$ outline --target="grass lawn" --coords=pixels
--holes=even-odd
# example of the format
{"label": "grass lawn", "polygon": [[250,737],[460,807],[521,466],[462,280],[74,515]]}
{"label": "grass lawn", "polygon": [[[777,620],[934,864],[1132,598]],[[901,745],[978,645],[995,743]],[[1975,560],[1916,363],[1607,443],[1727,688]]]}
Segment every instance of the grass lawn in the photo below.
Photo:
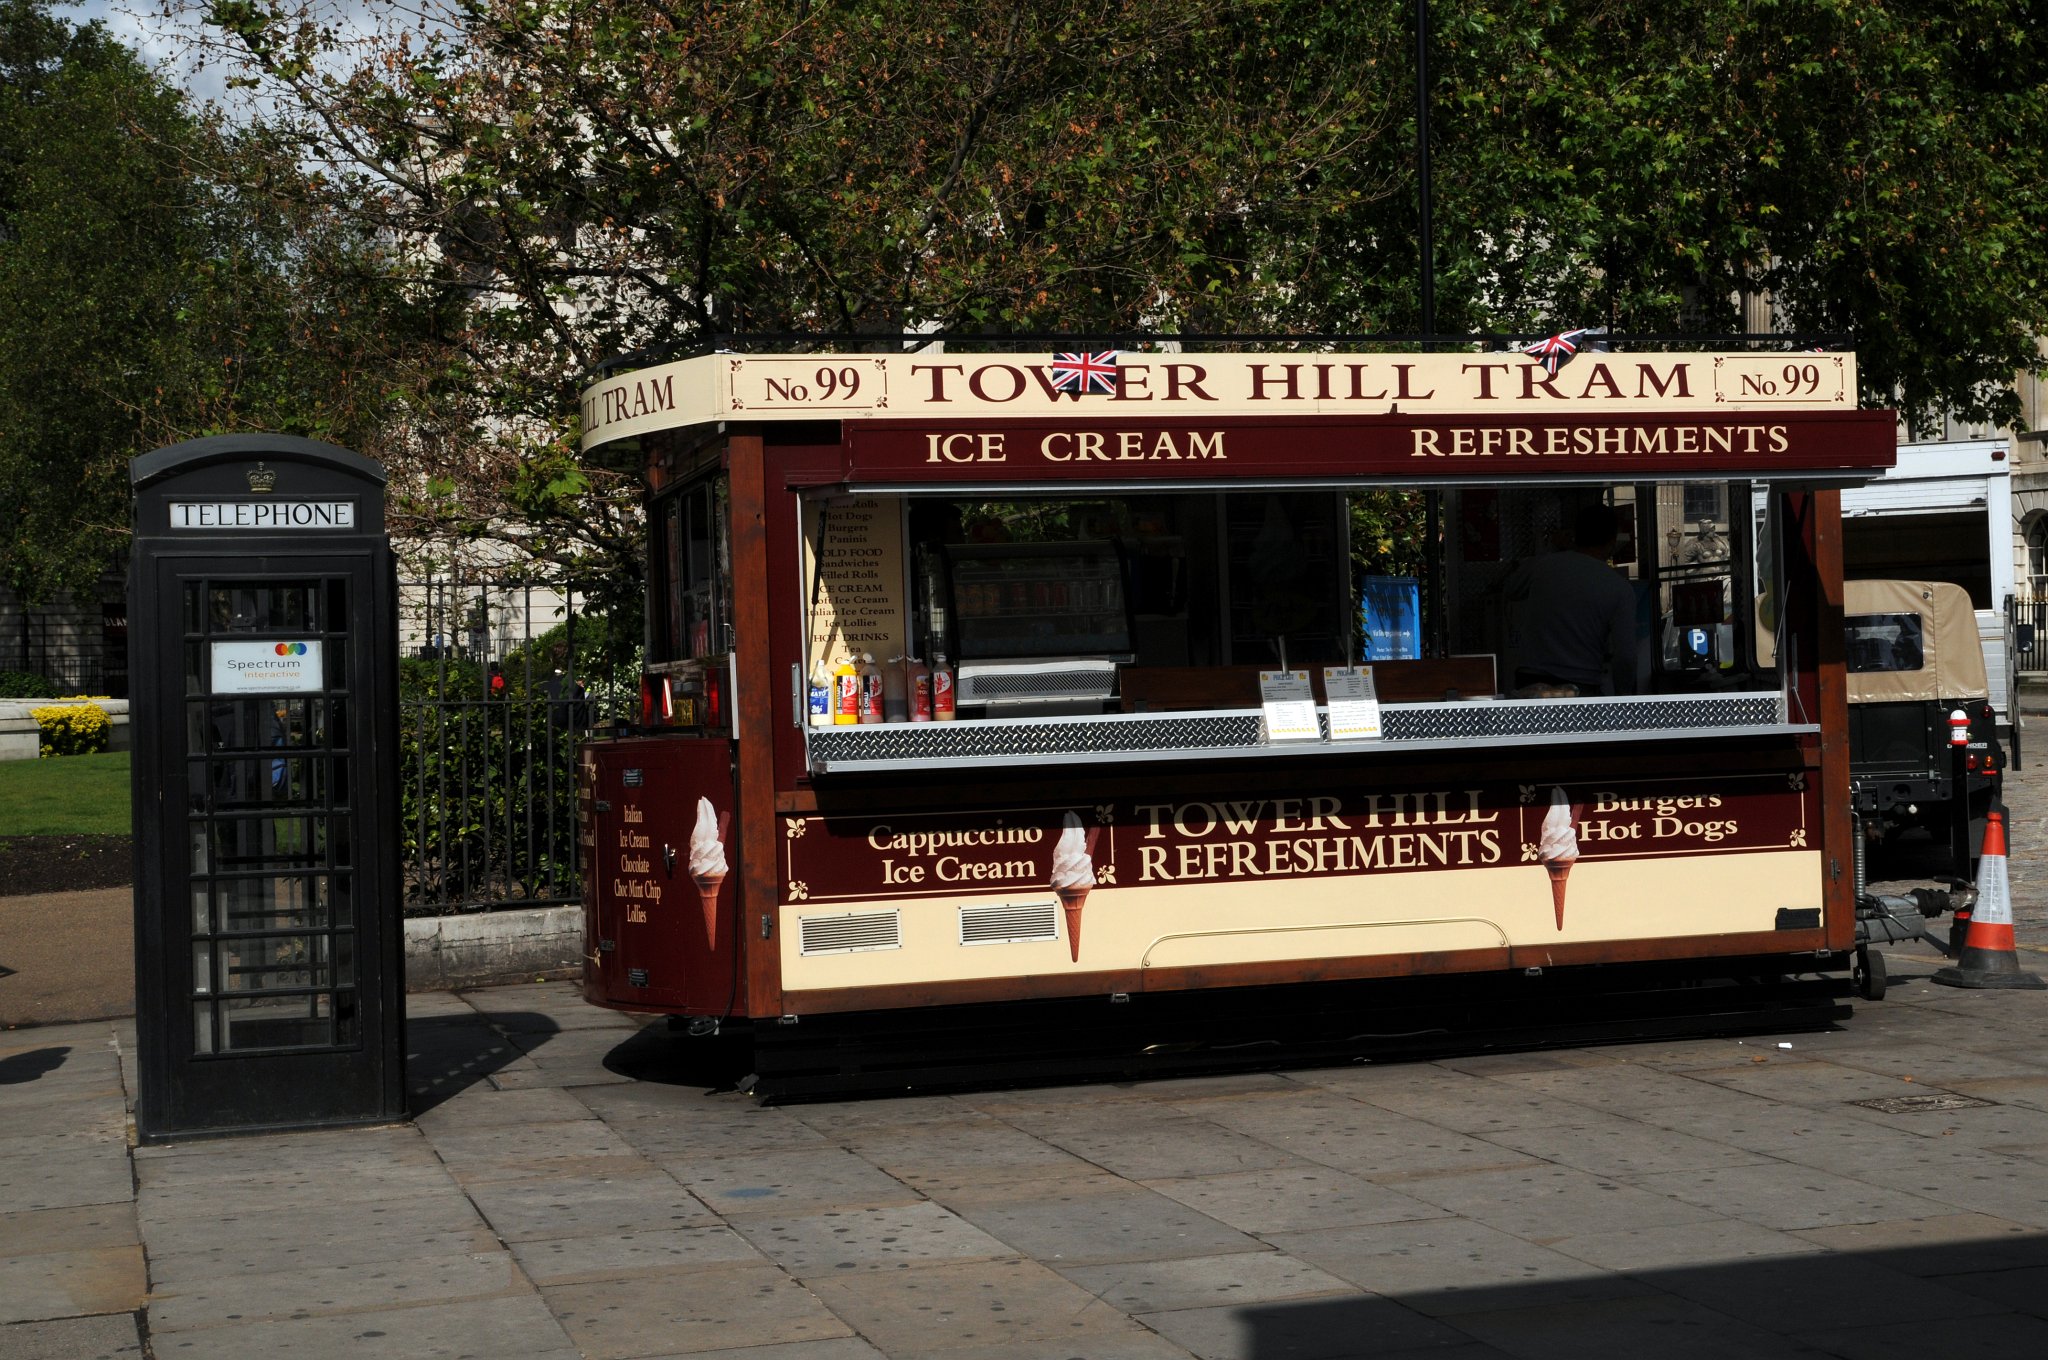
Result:
{"label": "grass lawn", "polygon": [[130,754],[124,751],[46,759],[0,761],[0,836],[89,834],[125,835],[131,832],[130,779]]}

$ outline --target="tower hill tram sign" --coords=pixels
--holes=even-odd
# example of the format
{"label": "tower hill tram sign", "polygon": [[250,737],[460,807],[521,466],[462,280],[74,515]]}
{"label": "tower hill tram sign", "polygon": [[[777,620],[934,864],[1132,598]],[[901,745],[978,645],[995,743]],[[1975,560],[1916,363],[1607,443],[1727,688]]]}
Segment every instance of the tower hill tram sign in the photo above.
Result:
{"label": "tower hill tram sign", "polygon": [[[1524,354],[944,354],[709,355],[607,378],[583,394],[583,446],[630,449],[648,485],[649,631],[641,730],[585,745],[578,765],[591,1001],[721,1021],[933,1005],[1431,974],[1648,964],[1728,977],[1846,971],[1855,936],[1841,628],[1839,494],[1893,462],[1893,413],[1857,409],[1853,354],[1583,354],[1554,373]],[[1553,550],[1579,510],[1597,500],[1629,527],[1618,563],[1636,603],[1634,684],[1612,694],[1518,683],[1519,656],[1538,621],[1518,613],[1515,563]],[[1423,653],[1360,671],[1345,489],[1363,485],[1427,491],[1443,514],[1427,573],[1437,620]],[[885,707],[877,722],[843,721],[813,691],[867,688],[852,651],[872,654]],[[957,681],[957,720],[920,721],[918,677],[943,654]],[[1666,563],[1662,544],[1710,518],[1717,552]]]}

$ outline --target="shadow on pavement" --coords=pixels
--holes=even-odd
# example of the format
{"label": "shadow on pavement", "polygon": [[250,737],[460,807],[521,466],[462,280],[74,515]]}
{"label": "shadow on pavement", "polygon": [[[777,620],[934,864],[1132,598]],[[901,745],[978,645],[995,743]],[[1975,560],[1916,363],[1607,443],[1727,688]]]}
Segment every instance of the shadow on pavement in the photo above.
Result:
{"label": "shadow on pavement", "polygon": [[[1452,1289],[1401,1286],[1426,1253],[1398,1251],[1399,1227],[1391,1225],[1371,1230],[1386,1242],[1387,1278],[1375,1282],[1372,1256],[1349,1256],[1342,1274],[1378,1292],[1375,1296],[1244,1305],[1177,1315],[1189,1325],[1224,1334],[1222,1344],[1201,1352],[1263,1360],[1338,1360],[1478,1342],[1515,1356],[1835,1356],[1861,1360],[1913,1355],[1966,1354],[1977,1360],[2048,1355],[2048,1291],[2039,1286],[2048,1262],[2048,1237],[2030,1233],[1872,1249],[1828,1250],[1635,1270],[1559,1272],[1555,1255],[1548,1262],[1501,1260],[1494,1268],[1540,1276],[1523,1282]],[[1896,1237],[1918,1225],[1890,1223],[1870,1229]],[[1516,1241],[1508,1254],[1542,1250]],[[1684,1229],[1667,1229],[1644,1234],[1658,1238]]]}
{"label": "shadow on pavement", "polygon": [[715,1091],[733,1090],[741,1079],[753,1070],[753,1044],[751,1036],[743,1031],[710,1036],[690,1036],[657,1022],[646,1026],[610,1051],[603,1060],[606,1070],[637,1081]]}
{"label": "shadow on pavement", "polygon": [[[548,1016],[518,1012],[486,1018],[480,1015],[409,1018],[406,1028],[408,1104],[412,1115],[422,1114],[504,1068],[560,1030],[558,1024]],[[508,1030],[529,1040],[523,1047],[507,1037]]]}
{"label": "shadow on pavement", "polygon": [[71,1050],[69,1046],[54,1046],[24,1051],[0,1060],[0,1085],[21,1084],[37,1080],[60,1067]]}

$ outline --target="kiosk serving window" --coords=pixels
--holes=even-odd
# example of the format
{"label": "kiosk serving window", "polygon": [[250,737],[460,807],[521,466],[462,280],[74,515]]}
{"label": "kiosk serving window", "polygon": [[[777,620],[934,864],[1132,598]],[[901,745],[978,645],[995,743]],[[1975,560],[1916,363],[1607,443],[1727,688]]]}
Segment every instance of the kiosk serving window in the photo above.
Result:
{"label": "kiosk serving window", "polygon": [[[992,759],[1007,740],[1052,743],[1051,754],[1161,753],[1155,742],[1189,742],[1190,754],[1267,747],[1262,672],[1306,668],[1318,706],[1326,700],[1323,669],[1365,663],[1364,601],[1374,545],[1352,543],[1347,487],[1252,487],[1221,491],[1172,488],[1107,498],[1040,496],[997,501],[931,494],[810,499],[811,659],[833,660],[855,617],[894,654],[946,654],[960,672],[960,719],[949,735],[876,736],[873,729],[810,732],[813,769],[861,768],[864,750],[939,759],[986,723]],[[1374,663],[1377,697],[1390,711],[1377,747],[1448,741],[1564,741],[1784,727],[1787,708],[1769,648],[1757,645],[1759,594],[1734,584],[1757,579],[1768,604],[1770,554],[1757,552],[1758,521],[1728,511],[1752,503],[1747,481],[1424,488],[1440,530],[1420,573],[1420,655]],[[1574,522],[1594,503],[1608,507],[1621,533],[1609,567],[1633,600],[1633,650],[1614,666],[1632,685],[1514,687],[1526,639],[1543,626],[1514,584],[1533,558],[1572,551]],[[1133,722],[1182,714],[1212,717],[1199,731]]]}

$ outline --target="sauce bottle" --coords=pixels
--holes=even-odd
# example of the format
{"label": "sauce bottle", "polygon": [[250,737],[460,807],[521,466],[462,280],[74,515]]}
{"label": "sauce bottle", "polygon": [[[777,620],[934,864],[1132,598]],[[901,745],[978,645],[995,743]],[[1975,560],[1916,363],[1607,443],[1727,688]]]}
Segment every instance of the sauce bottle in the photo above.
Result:
{"label": "sauce bottle", "polygon": [[931,678],[932,700],[932,715],[935,721],[952,721],[956,719],[955,702],[955,676],[942,653],[936,656]]}
{"label": "sauce bottle", "polygon": [[907,688],[907,675],[904,658],[900,655],[891,658],[883,671],[883,709],[885,722],[903,722],[909,719]]}
{"label": "sauce bottle", "polygon": [[933,689],[931,668],[916,657],[910,657],[906,669],[906,682],[908,694],[909,720],[913,722],[930,722],[933,718]]}
{"label": "sauce bottle", "polygon": [[883,721],[883,684],[881,672],[871,653],[863,652],[858,666],[859,696],[857,720],[860,724],[879,723]]}
{"label": "sauce bottle", "polygon": [[809,676],[807,692],[807,716],[809,725],[816,727],[833,725],[833,676],[821,658],[814,666]]}
{"label": "sauce bottle", "polygon": [[835,725],[853,725],[859,721],[860,675],[851,656],[842,658],[834,670],[834,702],[832,720]]}

